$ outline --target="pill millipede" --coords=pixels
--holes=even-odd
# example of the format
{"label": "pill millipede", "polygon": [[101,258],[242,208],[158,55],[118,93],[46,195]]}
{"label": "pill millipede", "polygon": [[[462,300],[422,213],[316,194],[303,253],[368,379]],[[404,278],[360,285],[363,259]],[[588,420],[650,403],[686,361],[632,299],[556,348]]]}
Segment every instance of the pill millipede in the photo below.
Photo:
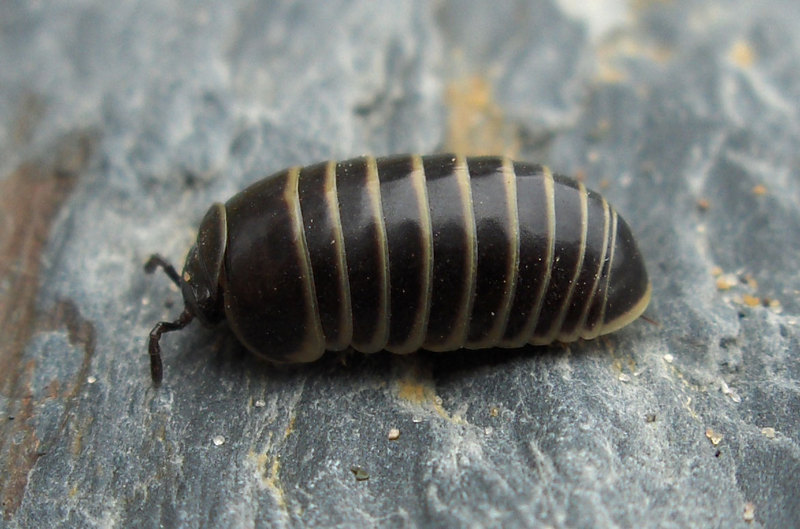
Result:
{"label": "pill millipede", "polygon": [[459,349],[510,348],[589,339],[618,330],[640,316],[650,302],[651,288],[644,262],[628,225],[601,195],[570,178],[551,173],[547,167],[495,156],[475,157],[441,154],[359,158],[286,169],[258,181],[222,204],[213,204],[204,217],[181,274],[164,259],[154,254],[144,267],[149,273],[160,266],[180,289],[186,306],[176,321],[157,323],[149,337],[152,382],[159,386],[163,372],[159,342],[163,333],[182,329],[195,318],[208,327],[225,320],[235,336],[250,352],[277,362],[312,362],[328,350],[354,349],[368,354],[383,350],[403,355],[417,350],[450,351]]}

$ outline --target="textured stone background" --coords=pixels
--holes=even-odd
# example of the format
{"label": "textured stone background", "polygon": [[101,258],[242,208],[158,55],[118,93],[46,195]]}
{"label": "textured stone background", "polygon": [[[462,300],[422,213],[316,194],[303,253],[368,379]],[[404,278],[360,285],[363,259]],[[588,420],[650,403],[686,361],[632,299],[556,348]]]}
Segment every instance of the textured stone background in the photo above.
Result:
{"label": "textured stone background", "polygon": [[[5,527],[297,527],[308,526],[455,527],[798,527],[800,518],[800,244],[800,4],[792,0],[647,2],[557,0],[525,2],[355,2],[153,1],[117,2],[0,2],[0,490]],[[164,339],[166,378],[161,390],[150,388],[145,339],[154,322],[178,315],[181,298],[164,276],[144,276],[141,264],[156,250],[180,263],[208,204],[283,166],[358,155],[446,149],[513,154],[583,178],[615,204],[636,231],[655,286],[649,317],[604,340],[563,347],[400,358],[330,355],[315,365],[274,369],[251,359],[225,330],[209,331],[196,325]],[[352,466],[362,467],[370,479],[356,482]],[[390,428],[400,429],[399,440],[386,440]]]}

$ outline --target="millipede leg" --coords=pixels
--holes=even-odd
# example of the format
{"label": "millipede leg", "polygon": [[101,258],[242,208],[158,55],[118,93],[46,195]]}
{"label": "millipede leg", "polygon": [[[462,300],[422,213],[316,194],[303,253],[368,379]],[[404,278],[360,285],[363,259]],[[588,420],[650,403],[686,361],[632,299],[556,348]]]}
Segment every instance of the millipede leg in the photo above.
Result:
{"label": "millipede leg", "polygon": [[178,319],[172,322],[161,322],[157,323],[150,333],[149,342],[149,351],[151,370],[151,375],[153,383],[156,387],[160,386],[163,374],[163,369],[159,342],[162,334],[182,329],[191,322],[194,317],[186,308]]}

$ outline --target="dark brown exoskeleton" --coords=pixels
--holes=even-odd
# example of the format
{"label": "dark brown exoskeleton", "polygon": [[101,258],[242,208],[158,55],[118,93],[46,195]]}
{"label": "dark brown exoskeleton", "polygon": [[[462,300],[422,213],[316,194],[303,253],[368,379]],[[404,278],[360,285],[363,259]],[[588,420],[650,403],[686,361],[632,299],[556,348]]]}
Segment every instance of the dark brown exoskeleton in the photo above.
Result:
{"label": "dark brown exoskeleton", "polygon": [[645,267],[628,225],[601,196],[573,180],[551,173],[547,168],[498,157],[467,158],[453,155],[403,155],[384,158],[368,157],[288,169],[258,181],[223,204],[213,204],[205,216],[181,274],[156,254],[145,265],[149,273],[160,265],[181,289],[186,308],[175,322],[159,322],[150,333],[151,374],[155,385],[163,379],[159,342],[161,334],[184,328],[195,316],[206,326],[225,320],[239,341],[254,354],[279,362],[311,362],[327,350],[355,349],[367,353],[386,350],[403,355],[421,349],[437,351],[499,347],[509,348],[593,338],[617,330],[637,318],[646,309],[652,292]]}

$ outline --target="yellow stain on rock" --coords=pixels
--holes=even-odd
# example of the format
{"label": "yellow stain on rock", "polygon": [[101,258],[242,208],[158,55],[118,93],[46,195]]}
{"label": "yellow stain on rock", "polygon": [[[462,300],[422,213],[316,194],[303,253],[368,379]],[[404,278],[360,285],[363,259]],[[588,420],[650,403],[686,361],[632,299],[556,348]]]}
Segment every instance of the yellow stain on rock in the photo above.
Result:
{"label": "yellow stain on rock", "polygon": [[628,63],[631,58],[648,60],[657,65],[668,64],[674,58],[674,51],[670,48],[651,41],[629,32],[623,32],[612,35],[604,41],[596,48],[597,70],[596,77],[599,82],[613,84],[630,80]]}
{"label": "yellow stain on rock", "polygon": [[445,102],[449,110],[445,150],[469,156],[502,154],[513,158],[518,152],[520,145],[518,127],[507,120],[501,107],[495,102],[491,82],[484,77],[476,75],[451,81],[446,89]]}
{"label": "yellow stain on rock", "polygon": [[288,438],[295,430],[296,419],[296,415],[292,412],[284,434],[284,439]]}
{"label": "yellow stain on rock", "polygon": [[733,63],[742,68],[748,68],[752,66],[756,59],[756,54],[750,43],[744,40],[737,40],[731,47],[729,51],[729,58]]}
{"label": "yellow stain on rock", "polygon": [[441,398],[436,394],[432,378],[428,375],[423,375],[417,368],[411,368],[408,373],[397,381],[397,394],[399,398],[408,402],[414,406],[433,411],[438,415],[449,422],[460,424],[467,424],[461,415],[452,415],[445,409]]}
{"label": "yellow stain on rock", "polygon": [[266,479],[267,488],[271,491],[276,498],[278,504],[282,509],[286,509],[285,496],[279,474],[280,470],[280,457],[278,456],[273,458],[267,474],[265,477]]}
{"label": "yellow stain on rock", "polygon": [[431,393],[428,388],[414,380],[404,379],[398,382],[398,395],[401,399],[406,400],[419,405],[432,400],[430,395],[426,395],[426,393]]}
{"label": "yellow stain on rock", "polygon": [[280,478],[280,456],[270,457],[266,452],[262,453],[258,453],[251,449],[246,458],[255,464],[260,484],[269,491],[274,497],[279,507],[285,511],[287,508],[284,490]]}

